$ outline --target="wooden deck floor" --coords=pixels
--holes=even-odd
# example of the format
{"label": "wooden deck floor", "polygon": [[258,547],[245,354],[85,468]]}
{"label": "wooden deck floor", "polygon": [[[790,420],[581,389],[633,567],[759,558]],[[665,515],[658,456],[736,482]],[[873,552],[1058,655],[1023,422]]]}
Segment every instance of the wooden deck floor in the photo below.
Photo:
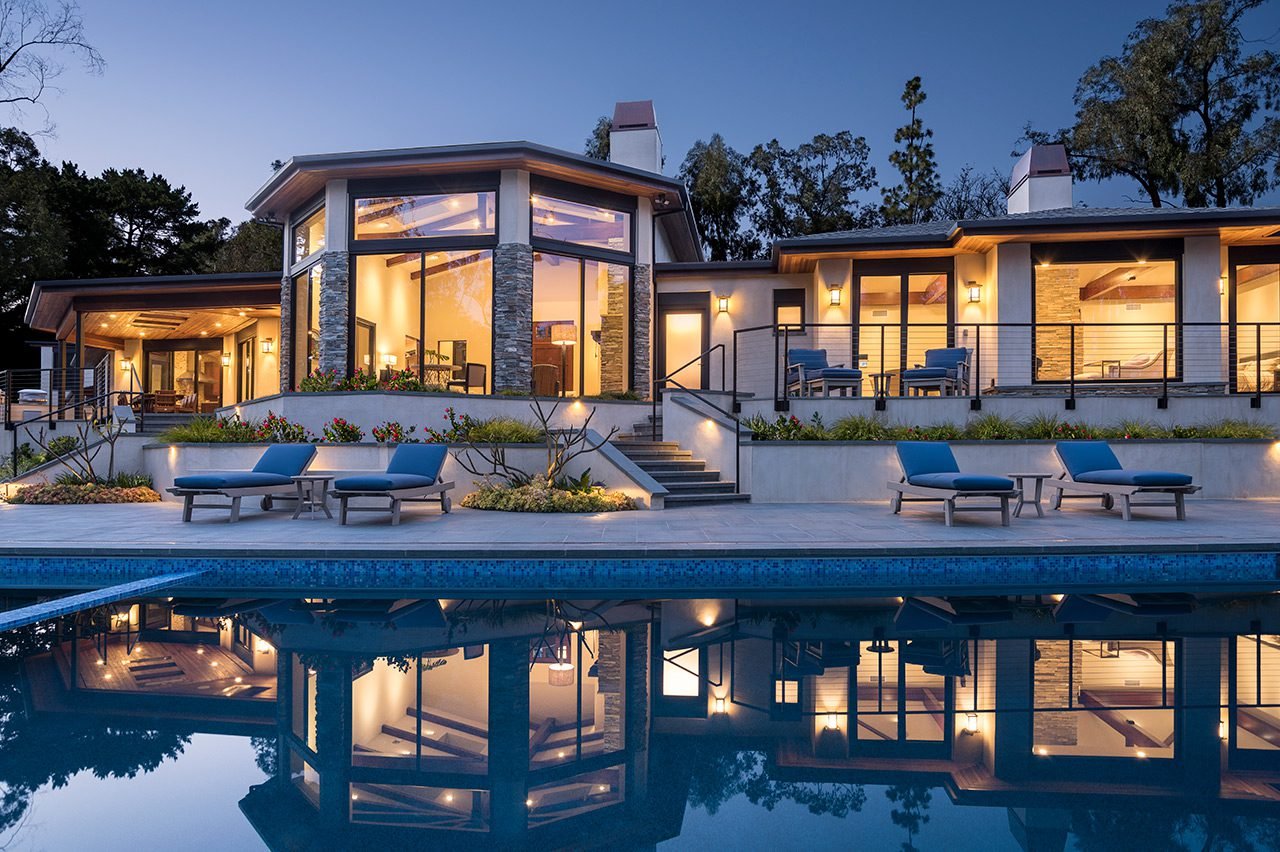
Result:
{"label": "wooden deck floor", "polygon": [[[218,646],[152,641],[139,642],[129,653],[122,640],[113,639],[109,644],[106,660],[100,665],[96,649],[90,641],[81,641],[76,681],[78,688],[113,692],[135,692],[264,700],[275,700],[277,695],[275,674],[258,674],[233,654]],[[58,647],[54,656],[65,685],[70,683],[70,645]]]}

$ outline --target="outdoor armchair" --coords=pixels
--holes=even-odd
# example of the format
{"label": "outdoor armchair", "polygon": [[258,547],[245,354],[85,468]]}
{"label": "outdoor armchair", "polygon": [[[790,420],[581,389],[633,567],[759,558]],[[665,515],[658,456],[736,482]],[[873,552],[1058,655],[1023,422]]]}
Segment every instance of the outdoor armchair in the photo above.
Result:
{"label": "outdoor armchair", "polygon": [[969,365],[970,349],[962,347],[926,349],[924,363],[901,372],[901,386],[904,393],[909,394],[913,391],[917,394],[935,390],[941,395],[955,395],[969,392]]}
{"label": "outdoor armchair", "polygon": [[845,396],[851,389],[854,396],[860,395],[862,373],[860,369],[828,364],[827,349],[788,349],[786,375],[786,391],[788,396],[812,396],[815,390],[828,397],[833,389]]}

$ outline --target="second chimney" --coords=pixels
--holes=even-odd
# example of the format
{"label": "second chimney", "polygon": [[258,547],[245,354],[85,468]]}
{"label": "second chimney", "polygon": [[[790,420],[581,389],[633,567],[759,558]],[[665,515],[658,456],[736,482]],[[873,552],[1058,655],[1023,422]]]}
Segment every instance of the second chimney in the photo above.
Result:
{"label": "second chimney", "polygon": [[1036,145],[1023,154],[1012,169],[1006,209],[1009,214],[1029,213],[1073,207],[1072,177],[1065,147],[1059,144],[1047,145]]}
{"label": "second chimney", "polygon": [[616,102],[610,134],[610,162],[655,173],[662,173],[662,147],[652,100]]}

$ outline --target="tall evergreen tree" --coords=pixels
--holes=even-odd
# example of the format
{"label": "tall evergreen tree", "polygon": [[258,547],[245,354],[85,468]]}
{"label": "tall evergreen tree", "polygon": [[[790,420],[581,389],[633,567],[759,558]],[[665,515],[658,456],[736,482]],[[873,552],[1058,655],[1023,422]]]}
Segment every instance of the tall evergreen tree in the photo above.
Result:
{"label": "tall evergreen tree", "polygon": [[916,112],[927,98],[920,76],[916,76],[907,81],[901,99],[910,116],[910,122],[896,130],[893,141],[902,147],[889,154],[889,160],[902,177],[901,183],[883,190],[882,218],[886,225],[912,224],[929,221],[933,216],[934,208],[941,194],[941,185],[932,143],[933,130],[926,128]]}
{"label": "tall evergreen tree", "polygon": [[262,222],[246,220],[233,228],[228,239],[220,245],[213,259],[213,272],[265,272],[280,271],[283,260],[283,229]]}
{"label": "tall evergreen tree", "polygon": [[610,157],[610,134],[612,127],[612,119],[608,116],[603,115],[598,118],[596,123],[585,143],[584,154],[588,157],[599,160],[608,161]]}
{"label": "tall evergreen tree", "polygon": [[750,259],[758,256],[762,249],[760,240],[746,224],[754,202],[756,187],[751,172],[749,159],[726,144],[721,135],[716,133],[706,142],[699,140],[691,147],[682,164],[678,175],[687,187],[693,212],[698,223],[710,261]]}

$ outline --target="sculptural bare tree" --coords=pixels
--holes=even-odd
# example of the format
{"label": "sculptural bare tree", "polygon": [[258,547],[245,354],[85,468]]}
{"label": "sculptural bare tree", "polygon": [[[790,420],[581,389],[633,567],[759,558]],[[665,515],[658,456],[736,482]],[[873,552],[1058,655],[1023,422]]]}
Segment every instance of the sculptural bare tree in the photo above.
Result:
{"label": "sculptural bare tree", "polygon": [[562,400],[558,399],[549,409],[544,409],[540,401],[534,397],[529,405],[544,437],[546,452],[546,461],[541,472],[533,473],[507,462],[506,448],[497,443],[477,443],[468,439],[464,450],[455,457],[463,469],[485,482],[501,479],[509,485],[537,484],[551,489],[566,477],[566,469],[569,463],[581,456],[597,452],[620,430],[615,426],[604,436],[594,440],[590,434],[590,426],[597,410],[593,407],[580,425],[557,428],[551,425]]}
{"label": "sculptural bare tree", "polygon": [[78,57],[90,73],[99,73],[105,65],[102,55],[86,40],[80,8],[75,3],[62,1],[52,5],[41,0],[0,0],[0,104],[6,104],[18,111],[30,106],[39,106],[43,97],[50,91],[55,90],[54,82],[65,70],[58,58],[64,54]]}

